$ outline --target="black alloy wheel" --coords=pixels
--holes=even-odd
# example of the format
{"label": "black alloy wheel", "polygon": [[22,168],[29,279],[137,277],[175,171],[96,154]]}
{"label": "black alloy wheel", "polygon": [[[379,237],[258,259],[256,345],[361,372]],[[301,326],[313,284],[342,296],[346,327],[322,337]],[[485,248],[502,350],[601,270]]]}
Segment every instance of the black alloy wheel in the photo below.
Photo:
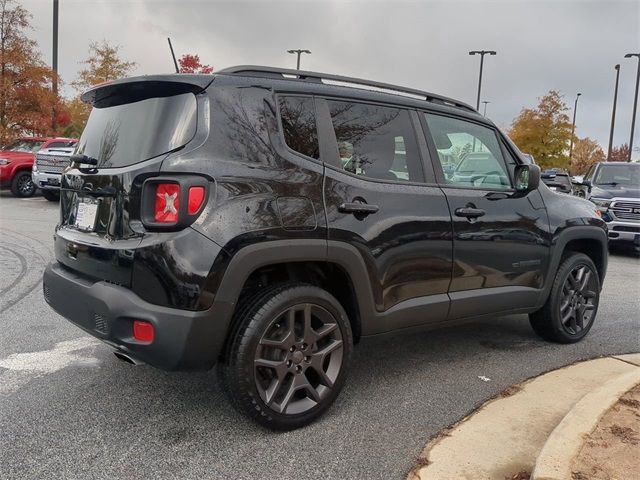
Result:
{"label": "black alloy wheel", "polygon": [[597,293],[598,284],[597,279],[597,273],[592,271],[588,265],[581,264],[575,267],[568,275],[562,289],[562,295],[559,307],[559,311],[561,322],[564,328],[569,334],[574,335],[578,334],[581,330],[588,329],[595,316],[598,296]]}
{"label": "black alloy wheel", "polygon": [[25,198],[30,197],[34,195],[37,187],[33,182],[32,177],[30,171],[21,171],[16,174],[12,182],[11,186],[11,190],[13,195],[18,197]]}
{"label": "black alloy wheel", "polygon": [[295,304],[275,317],[261,338],[254,357],[255,377],[256,387],[262,399],[269,408],[283,414],[298,414],[306,412],[318,405],[331,391],[341,370],[344,352],[342,335],[336,320],[330,312],[318,305],[310,303]]}
{"label": "black alloy wheel", "polygon": [[563,260],[557,271],[547,300],[543,307],[530,315],[531,326],[538,335],[547,340],[560,343],[576,343],[586,336],[595,322],[599,301],[601,286],[598,270],[590,257],[581,253],[574,253],[568,252]]}
{"label": "black alloy wheel", "polygon": [[302,282],[268,286],[251,297],[240,300],[220,367],[220,377],[225,392],[239,411],[267,428],[279,430],[290,430],[307,425],[322,415],[337,397],[344,383],[353,344],[351,329],[346,313],[340,303],[328,291]]}

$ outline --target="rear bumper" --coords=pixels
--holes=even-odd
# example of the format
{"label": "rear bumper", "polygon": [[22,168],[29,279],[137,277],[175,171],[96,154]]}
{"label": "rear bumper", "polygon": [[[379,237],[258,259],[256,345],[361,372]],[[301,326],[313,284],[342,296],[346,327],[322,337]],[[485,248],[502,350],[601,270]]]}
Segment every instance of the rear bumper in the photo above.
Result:
{"label": "rear bumper", "polygon": [[[231,316],[232,304],[215,302],[210,309],[203,311],[189,311],[153,305],[143,300],[127,288],[101,281],[96,281],[77,274],[54,261],[46,267],[43,278],[43,288],[45,300],[58,313],[90,334],[137,360],[165,370],[203,370],[211,368],[215,363],[223,347],[228,327],[227,319]],[[155,326],[155,338],[151,344],[140,343],[132,337],[132,324],[135,319],[147,320]]]}
{"label": "rear bumper", "polygon": [[61,174],[57,174],[41,172],[37,170],[32,170],[32,179],[34,183],[38,188],[45,189],[52,189],[57,190],[60,188]]}

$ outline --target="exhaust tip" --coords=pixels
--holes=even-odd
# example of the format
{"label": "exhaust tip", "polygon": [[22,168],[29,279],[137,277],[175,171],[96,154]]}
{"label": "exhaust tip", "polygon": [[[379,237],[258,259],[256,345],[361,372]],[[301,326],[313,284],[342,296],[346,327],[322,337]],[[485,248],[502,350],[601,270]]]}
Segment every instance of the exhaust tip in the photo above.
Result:
{"label": "exhaust tip", "polygon": [[135,366],[142,364],[142,362],[136,360],[130,356],[123,352],[119,351],[115,351],[114,353],[115,357],[124,362]]}

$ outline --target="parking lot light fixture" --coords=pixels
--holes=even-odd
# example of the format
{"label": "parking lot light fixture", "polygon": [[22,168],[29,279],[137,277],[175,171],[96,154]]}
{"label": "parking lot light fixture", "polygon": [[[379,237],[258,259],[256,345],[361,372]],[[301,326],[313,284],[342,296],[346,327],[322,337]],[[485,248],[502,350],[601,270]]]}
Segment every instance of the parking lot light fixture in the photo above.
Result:
{"label": "parking lot light fixture", "polygon": [[297,54],[297,58],[296,69],[300,71],[300,60],[301,54],[306,53],[304,54],[309,54],[313,53],[309,50],[305,49],[291,49],[286,51],[291,54]]}
{"label": "parking lot light fixture", "polygon": [[624,58],[638,57],[638,65],[636,82],[635,89],[634,105],[633,109],[632,118],[630,138],[629,145],[629,155],[627,161],[630,162],[633,148],[633,143],[635,124],[636,115],[637,111],[638,99],[638,95],[640,80],[640,53],[627,53]]}
{"label": "parking lot light fixture", "polygon": [[485,116],[486,118],[487,104],[492,103],[489,101],[482,101],[483,105],[484,103],[483,116]]}
{"label": "parking lot light fixture", "polygon": [[483,68],[484,55],[489,55],[494,56],[498,53],[496,51],[488,50],[480,50],[478,51],[469,51],[469,55],[480,55],[481,58],[480,63],[479,79],[478,86],[477,99],[476,106],[476,110],[479,110],[481,91]]}
{"label": "parking lot light fixture", "polygon": [[570,143],[569,162],[571,162],[572,157],[572,153],[574,142],[575,123],[576,121],[577,106],[579,97],[583,94],[577,92],[576,98],[574,103],[574,107],[573,118],[571,136]]}

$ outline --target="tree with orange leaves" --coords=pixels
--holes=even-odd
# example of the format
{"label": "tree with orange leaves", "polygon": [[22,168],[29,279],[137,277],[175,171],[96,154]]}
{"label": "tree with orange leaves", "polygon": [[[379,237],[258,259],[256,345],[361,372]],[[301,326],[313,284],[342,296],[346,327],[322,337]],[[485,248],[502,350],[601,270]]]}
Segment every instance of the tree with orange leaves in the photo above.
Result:
{"label": "tree with orange leaves", "polygon": [[[89,57],[81,63],[85,66],[79,71],[77,79],[71,83],[79,94],[98,84],[119,79],[128,76],[137,63],[123,60],[120,56],[120,47],[109,44],[105,39],[101,42],[92,42],[89,47]],[[79,95],[64,102],[63,109],[71,120],[64,130],[64,135],[70,137],[79,137],[86,124],[91,110],[91,106],[83,103]]]}
{"label": "tree with orange leaves", "polygon": [[56,96],[50,88],[55,74],[42,60],[35,41],[31,40],[25,32],[30,29],[31,14],[14,0],[0,0],[0,144],[4,144],[19,136],[28,135],[45,135],[51,133],[52,113],[57,102]]}
{"label": "tree with orange leaves", "polygon": [[209,74],[213,72],[213,67],[207,65],[203,65],[200,60],[199,55],[184,54],[178,61],[180,68],[180,73],[201,74]]}

